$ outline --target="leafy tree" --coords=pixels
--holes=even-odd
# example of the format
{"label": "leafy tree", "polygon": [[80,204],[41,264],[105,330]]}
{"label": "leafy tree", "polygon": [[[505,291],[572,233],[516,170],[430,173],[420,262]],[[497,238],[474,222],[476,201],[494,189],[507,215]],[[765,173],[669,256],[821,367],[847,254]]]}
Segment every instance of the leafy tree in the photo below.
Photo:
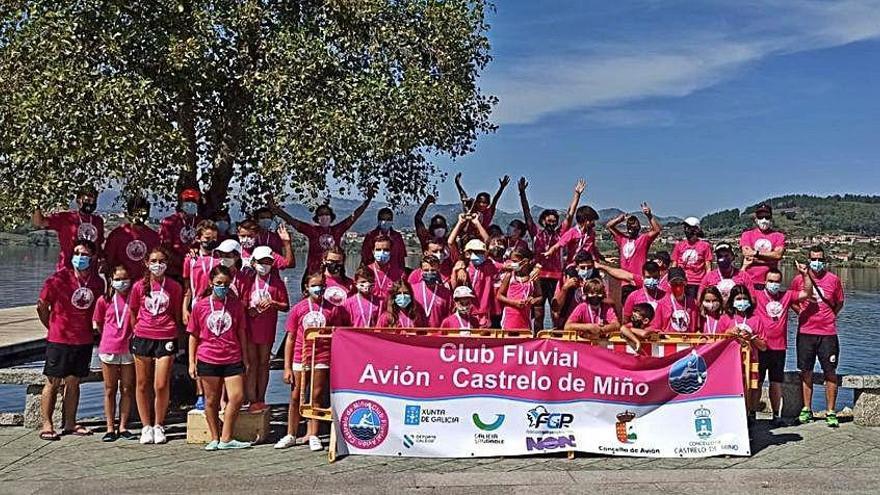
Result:
{"label": "leafy tree", "polygon": [[121,187],[126,194],[145,191],[170,201],[181,186],[199,185],[205,193],[208,211],[234,199],[249,205],[261,202],[263,194],[313,200],[326,193],[369,192],[383,187],[390,202],[411,200],[432,188],[439,172],[429,159],[436,155],[459,156],[472,151],[478,135],[495,130],[488,118],[496,99],[481,92],[476,80],[490,59],[485,18],[486,0],[149,0],[83,0],[68,2],[41,0],[0,0],[0,220],[20,219],[36,205],[65,204],[80,185]]}

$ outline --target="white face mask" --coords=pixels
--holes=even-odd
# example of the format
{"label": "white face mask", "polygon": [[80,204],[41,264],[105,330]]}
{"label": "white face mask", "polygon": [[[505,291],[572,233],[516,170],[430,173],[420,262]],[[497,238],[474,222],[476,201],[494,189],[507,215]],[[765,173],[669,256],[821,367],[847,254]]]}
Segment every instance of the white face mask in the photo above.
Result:
{"label": "white face mask", "polygon": [[240,245],[244,248],[248,249],[252,248],[255,244],[255,239],[252,237],[240,237],[239,239]]}
{"label": "white face mask", "polygon": [[367,294],[371,292],[373,285],[372,283],[366,282],[361,282],[357,284],[357,288],[359,292],[363,294]]}
{"label": "white face mask", "polygon": [[165,272],[167,268],[167,264],[162,262],[149,262],[149,271],[155,276],[162,276]]}
{"label": "white face mask", "polygon": [[433,233],[435,238],[441,238],[446,236],[446,229],[442,227],[438,227],[433,229]]}
{"label": "white face mask", "polygon": [[710,301],[704,301],[702,305],[705,310],[709,312],[716,312],[720,307],[720,303],[717,301],[708,302]]}
{"label": "white face mask", "polygon": [[230,268],[234,266],[236,262],[236,258],[220,258],[219,263],[223,266]]}
{"label": "white face mask", "polygon": [[264,276],[270,272],[272,267],[271,265],[266,265],[258,263],[255,263],[254,267],[256,271],[259,275]]}
{"label": "white face mask", "polygon": [[760,218],[756,219],[756,221],[757,226],[762,230],[767,230],[771,227],[772,223],[771,219],[765,218]]}

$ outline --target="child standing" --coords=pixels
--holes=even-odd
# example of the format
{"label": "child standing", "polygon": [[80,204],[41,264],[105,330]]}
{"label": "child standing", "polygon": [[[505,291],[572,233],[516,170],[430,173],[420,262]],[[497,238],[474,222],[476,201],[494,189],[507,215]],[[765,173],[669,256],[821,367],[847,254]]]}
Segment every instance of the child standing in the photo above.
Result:
{"label": "child standing", "polygon": [[519,247],[514,249],[510,256],[511,262],[507,267],[510,271],[503,277],[497,298],[502,307],[500,328],[505,329],[526,329],[533,330],[532,307],[542,302],[541,286],[533,281],[532,273],[532,262],[533,254],[531,250],[526,247]]}

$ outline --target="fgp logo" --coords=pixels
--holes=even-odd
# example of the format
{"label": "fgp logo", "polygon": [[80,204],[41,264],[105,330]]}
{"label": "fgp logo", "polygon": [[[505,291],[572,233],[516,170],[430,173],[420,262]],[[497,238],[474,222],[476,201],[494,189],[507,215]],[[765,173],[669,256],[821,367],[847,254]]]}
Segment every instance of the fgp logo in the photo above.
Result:
{"label": "fgp logo", "polygon": [[570,426],[574,419],[573,414],[567,413],[551,413],[543,406],[538,406],[528,411],[527,417],[530,428],[537,429],[562,429]]}
{"label": "fgp logo", "polygon": [[504,422],[505,416],[504,414],[496,414],[494,422],[488,423],[484,423],[480,418],[478,413],[473,413],[472,418],[473,423],[481,430],[486,431],[493,431],[499,428],[502,424]]}
{"label": "fgp logo", "polygon": [[405,405],[404,425],[419,425],[421,416],[421,407],[417,405]]}
{"label": "fgp logo", "polygon": [[386,411],[378,404],[370,400],[362,399],[352,403],[345,409],[340,417],[343,439],[350,445],[359,449],[373,449],[382,443],[388,434],[388,417]]}
{"label": "fgp logo", "polygon": [[554,450],[570,448],[576,448],[576,444],[574,435],[567,435],[569,436],[552,437],[554,436],[532,438],[534,437],[526,437],[526,445],[527,451],[539,451]]}
{"label": "fgp logo", "polygon": [[713,433],[713,429],[711,415],[711,410],[702,406],[694,411],[695,418],[694,423],[695,431],[698,437],[704,440],[710,438]]}

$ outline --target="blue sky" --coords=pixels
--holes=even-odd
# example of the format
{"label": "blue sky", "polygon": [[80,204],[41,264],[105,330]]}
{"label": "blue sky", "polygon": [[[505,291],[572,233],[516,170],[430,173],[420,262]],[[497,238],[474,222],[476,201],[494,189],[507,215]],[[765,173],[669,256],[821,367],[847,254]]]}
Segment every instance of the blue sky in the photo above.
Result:
{"label": "blue sky", "polygon": [[[660,215],[700,215],[723,208],[742,207],[768,197],[791,193],[845,193],[878,194],[880,185],[880,1],[657,1],[498,0],[496,12],[489,18],[494,60],[484,74],[480,86],[501,100],[492,117],[500,127],[496,134],[480,137],[475,154],[440,165],[451,177],[439,187],[441,203],[456,200],[451,176],[462,170],[467,191],[495,190],[499,175],[528,176],[532,203],[560,207],[567,203],[577,176],[588,180],[587,202],[595,206],[634,210],[646,199]],[[500,204],[507,210],[519,209],[514,182]]]}

